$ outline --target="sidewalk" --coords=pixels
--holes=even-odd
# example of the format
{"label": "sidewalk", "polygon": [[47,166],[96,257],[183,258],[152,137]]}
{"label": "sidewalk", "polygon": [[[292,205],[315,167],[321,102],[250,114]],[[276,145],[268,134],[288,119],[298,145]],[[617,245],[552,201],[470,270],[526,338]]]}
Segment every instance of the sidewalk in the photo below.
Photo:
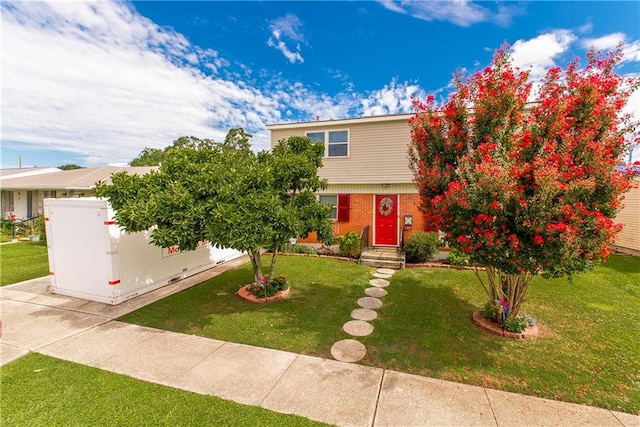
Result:
{"label": "sidewalk", "polygon": [[[292,413],[336,425],[373,426],[472,425],[503,426],[514,425],[514,419],[525,425],[559,425],[640,426],[640,416],[580,405],[554,401],[406,374],[394,371],[153,329],[119,322],[114,319],[176,292],[197,284],[245,262],[247,258],[236,260],[115,306],[48,293],[49,277],[42,278],[0,288],[0,307],[3,323],[3,335],[0,341],[0,366],[9,363],[31,351],[119,373],[140,379],[202,394],[207,394],[284,413]],[[262,366],[258,375],[252,367]]]}

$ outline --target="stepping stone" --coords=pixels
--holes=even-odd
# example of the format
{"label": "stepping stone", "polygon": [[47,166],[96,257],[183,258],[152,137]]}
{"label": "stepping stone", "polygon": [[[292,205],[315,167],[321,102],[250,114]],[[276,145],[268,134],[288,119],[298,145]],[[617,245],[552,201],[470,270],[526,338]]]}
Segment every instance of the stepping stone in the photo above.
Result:
{"label": "stepping stone", "polygon": [[386,287],[390,285],[390,283],[388,280],[382,279],[371,279],[369,282],[369,284],[373,286],[383,288],[381,287]]}
{"label": "stepping stone", "polygon": [[351,316],[353,319],[366,321],[371,320],[377,318],[377,314],[374,310],[363,308],[359,308],[361,309],[356,309],[351,312]]}
{"label": "stepping stone", "polygon": [[372,276],[377,277],[375,278],[387,279],[392,277],[392,275],[388,274],[383,274],[379,273],[375,272],[377,273],[372,273]]}
{"label": "stepping stone", "polygon": [[380,268],[376,270],[377,273],[384,274],[393,275],[396,271],[396,270],[385,268]]}
{"label": "stepping stone", "polygon": [[365,289],[365,293],[367,296],[374,297],[378,298],[386,296],[388,292],[385,289],[374,287],[370,288]]}
{"label": "stepping stone", "polygon": [[374,309],[379,308],[383,305],[381,300],[378,299],[373,297],[363,297],[358,300],[358,305],[359,305],[364,308],[370,309]]}
{"label": "stepping stone", "polygon": [[339,361],[352,363],[361,360],[366,354],[366,347],[361,343],[352,339],[346,339],[336,342],[331,349],[331,353],[334,358]]}
{"label": "stepping stone", "polygon": [[343,330],[347,333],[354,336],[365,336],[370,335],[373,331],[373,326],[369,323],[365,321],[361,320],[353,320],[349,321],[343,325]]}

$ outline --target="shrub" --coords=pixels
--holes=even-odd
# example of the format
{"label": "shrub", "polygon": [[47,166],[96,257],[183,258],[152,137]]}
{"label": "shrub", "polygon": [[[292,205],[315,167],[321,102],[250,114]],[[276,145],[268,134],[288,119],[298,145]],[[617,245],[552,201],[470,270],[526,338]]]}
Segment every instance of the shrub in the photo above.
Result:
{"label": "shrub", "polygon": [[277,291],[282,291],[288,289],[289,286],[285,277],[283,276],[279,276],[275,278],[268,284],[272,287]]}
{"label": "shrub", "polygon": [[359,258],[361,251],[361,242],[359,234],[353,231],[351,231],[346,234],[338,238],[339,242],[339,250],[341,255],[346,257],[355,258]]}
{"label": "shrub", "polygon": [[261,298],[270,297],[275,295],[279,291],[287,290],[289,286],[285,277],[283,276],[279,276],[276,278],[272,279],[272,281],[268,283],[264,283],[266,280],[263,282],[263,286],[255,285],[249,289],[256,297]]}
{"label": "shrub", "polygon": [[527,325],[527,321],[524,317],[518,316],[513,318],[511,317],[506,317],[504,320],[504,328],[509,331],[518,333],[522,332],[526,329]]}
{"label": "shrub", "polygon": [[404,246],[407,262],[414,263],[424,262],[431,257],[437,252],[440,245],[439,234],[432,232],[416,231],[408,238]]}
{"label": "shrub", "polygon": [[44,215],[40,215],[37,220],[38,231],[40,236],[40,242],[46,243],[47,242],[46,229]]}
{"label": "shrub", "polygon": [[1,219],[0,222],[0,231],[1,241],[11,241],[11,240],[14,236],[14,225],[12,220],[8,219]]}
{"label": "shrub", "polygon": [[284,246],[281,252],[288,253],[310,254],[313,254],[315,251],[309,247],[304,245],[298,244],[292,244],[288,243],[288,244]]}
{"label": "shrub", "polygon": [[328,246],[323,245],[323,246],[320,247],[315,249],[315,252],[319,255],[332,255],[333,253],[332,249]]}
{"label": "shrub", "polygon": [[454,247],[450,252],[448,257],[449,264],[457,266],[467,266],[470,264],[468,255],[462,251]]}

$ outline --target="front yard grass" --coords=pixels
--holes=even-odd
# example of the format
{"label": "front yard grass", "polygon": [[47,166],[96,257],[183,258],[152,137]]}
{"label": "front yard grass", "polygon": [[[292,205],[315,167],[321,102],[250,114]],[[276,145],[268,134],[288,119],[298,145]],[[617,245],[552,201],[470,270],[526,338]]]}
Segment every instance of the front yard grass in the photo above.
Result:
{"label": "front yard grass", "polygon": [[201,395],[141,381],[122,375],[38,354],[32,353],[1,368],[0,383],[1,389],[0,402],[3,426],[38,426],[63,425],[67,426],[98,425],[112,426],[123,425],[152,426],[165,425],[178,426],[182,425],[269,426],[319,426],[324,425],[299,416],[281,414],[262,408],[244,405],[212,396]]}
{"label": "front yard grass", "polygon": [[[372,321],[375,330],[369,337],[356,338],[367,347],[367,354],[361,363],[411,373],[554,399],[580,403],[633,413],[640,411],[640,280],[640,258],[613,256],[605,265],[572,279],[534,279],[524,310],[537,318],[544,334],[534,340],[509,340],[488,334],[475,327],[470,320],[472,312],[485,304],[484,294],[472,271],[418,268],[400,271],[394,275],[376,320]],[[278,262],[278,274],[285,275],[294,288],[290,299],[264,305],[255,305],[242,301],[234,294],[237,289],[251,281],[251,268],[247,265],[122,317],[122,321],[201,336],[331,358],[329,349],[337,340],[351,338],[341,330],[368,284],[372,268],[336,260],[310,257],[281,257]]]}
{"label": "front yard grass", "polygon": [[46,276],[49,274],[49,269],[47,247],[45,243],[18,242],[9,244],[0,245],[0,286],[3,286],[35,278]]}
{"label": "front yard grass", "polygon": [[370,278],[369,269],[355,264],[338,260],[283,256],[278,260],[277,273],[285,276],[292,285],[292,292],[289,299],[267,304],[252,304],[240,299],[235,293],[241,287],[252,282],[252,272],[250,264],[225,273],[213,279],[150,305],[127,315],[118,320],[162,329],[288,351],[330,357],[330,345],[346,336],[341,328],[343,323],[348,320],[352,309],[357,308],[356,301],[362,296]]}

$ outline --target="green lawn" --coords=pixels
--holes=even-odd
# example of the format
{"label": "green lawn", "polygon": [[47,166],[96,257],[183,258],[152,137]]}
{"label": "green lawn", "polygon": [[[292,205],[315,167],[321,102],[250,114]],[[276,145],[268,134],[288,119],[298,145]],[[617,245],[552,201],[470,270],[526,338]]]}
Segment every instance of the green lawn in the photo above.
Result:
{"label": "green lawn", "polygon": [[141,381],[122,375],[37,354],[31,354],[0,369],[2,424],[8,426],[93,425],[119,425],[154,426],[159,425],[182,426],[317,426],[325,425],[298,416],[281,414],[261,408],[236,403],[211,396],[201,395]]}
{"label": "green lawn", "polygon": [[[367,356],[361,363],[407,372],[550,398],[587,404],[633,413],[640,410],[640,258],[613,256],[605,265],[572,279],[534,280],[524,310],[538,318],[544,335],[532,340],[510,341],[484,333],[471,324],[470,314],[484,303],[484,296],[471,271],[430,269],[407,269],[397,273],[375,321],[373,335],[357,338],[367,346]],[[251,269],[247,265],[125,316],[121,320],[148,326],[242,343],[328,357],[332,343],[347,337],[342,328],[368,284],[372,269],[339,260],[309,257],[280,257],[277,273],[286,275],[293,287],[291,299],[265,305],[253,305],[240,300],[234,293],[238,288],[251,281]],[[46,275],[48,271],[46,245],[23,242],[0,246],[0,283],[4,285]]]}
{"label": "green lawn", "polygon": [[[484,295],[472,272],[440,269],[409,269],[398,272],[393,278],[371,335],[359,339],[367,347],[367,355],[361,363],[380,367],[554,399],[570,401],[634,413],[640,410],[640,258],[613,256],[607,264],[585,274],[573,277],[573,281],[534,279],[524,310],[538,318],[544,335],[532,340],[508,340],[479,331],[470,321],[471,313],[484,304]],[[348,320],[358,298],[362,297],[373,269],[337,260],[308,257],[281,257],[278,264],[278,273],[286,276],[294,286],[291,299],[266,305],[254,305],[241,301],[233,292],[251,280],[251,269],[247,265],[125,316],[120,320],[153,327],[242,343],[328,357],[332,343],[347,337],[341,326]]]}
{"label": "green lawn", "polygon": [[47,248],[46,244],[42,243],[18,242],[19,243],[6,244],[0,245],[0,286],[3,286],[34,278],[45,276],[49,275],[49,270]]}
{"label": "green lawn", "polygon": [[275,303],[256,305],[241,300],[235,293],[241,286],[253,282],[250,264],[228,272],[200,285],[179,293],[125,316],[119,320],[153,327],[264,347],[275,348],[305,354],[312,354],[329,357],[331,344],[345,337],[341,325],[348,319],[352,309],[357,308],[356,301],[362,296],[370,278],[369,269],[352,263],[337,260],[281,256],[278,261],[278,273],[284,273],[293,286],[290,299]]}

